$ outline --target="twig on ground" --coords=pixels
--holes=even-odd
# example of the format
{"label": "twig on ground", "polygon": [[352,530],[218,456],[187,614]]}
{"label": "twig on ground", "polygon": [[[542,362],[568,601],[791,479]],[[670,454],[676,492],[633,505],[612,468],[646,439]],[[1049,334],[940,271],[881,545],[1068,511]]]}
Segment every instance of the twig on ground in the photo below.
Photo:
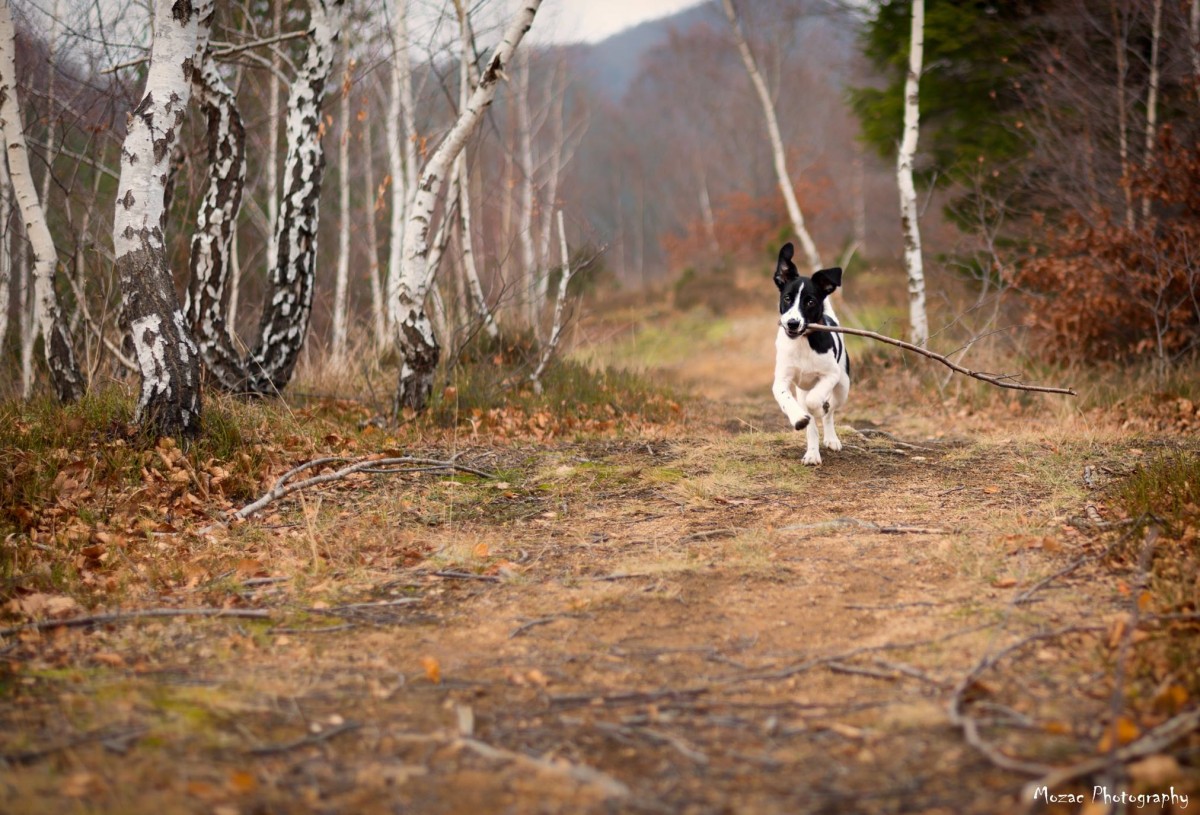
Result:
{"label": "twig on ground", "polygon": [[642,737],[654,743],[668,745],[695,764],[706,765],[710,762],[707,755],[693,747],[684,740],[674,735],[650,728],[638,726],[626,726],[605,722],[596,722],[592,725],[599,730],[616,734],[627,737]]}
{"label": "twig on ground", "polygon": [[486,575],[454,570],[439,570],[431,572],[432,575],[446,579],[473,580],[478,581],[495,583],[500,582],[500,578],[493,575]]}
{"label": "twig on ground", "polygon": [[0,766],[27,765],[60,752],[86,744],[98,742],[105,743],[110,742],[121,743],[133,740],[147,732],[147,728],[137,728],[130,730],[114,730],[110,728],[103,728],[51,746],[12,753],[0,754]]}
{"label": "twig on ground", "polygon": [[854,518],[845,517],[817,523],[785,526],[778,529],[783,532],[816,530],[844,526],[855,526],[881,534],[950,534],[950,530],[934,527],[925,527],[894,525],[886,526]]}
{"label": "twig on ground", "polygon": [[[276,482],[273,488],[261,497],[230,516],[229,521],[247,518],[274,501],[300,490],[342,479],[356,473],[382,472],[391,473],[412,471],[410,467],[401,470],[387,469],[399,465],[421,465],[421,471],[453,470],[487,478],[495,478],[493,474],[458,463],[452,459],[446,461],[411,456],[391,457],[372,457],[357,461],[330,473],[326,473],[295,482],[290,481],[299,473],[331,463],[348,461],[347,457],[333,456],[318,458],[301,464],[283,474]],[[227,525],[228,521],[210,525],[200,530],[200,534],[208,533],[217,527]]]}
{"label": "twig on ground", "polygon": [[291,751],[302,747],[311,746],[327,741],[339,735],[361,728],[362,724],[354,722],[347,722],[296,740],[275,745],[265,745],[247,750],[246,754],[258,756],[274,755]]}
{"label": "twig on ground", "polygon": [[1026,647],[1033,643],[1077,633],[1093,633],[1104,630],[1104,626],[1069,626],[1051,631],[1033,634],[1007,646],[996,653],[983,656],[973,669],[964,676],[955,687],[948,710],[951,723],[962,730],[966,742],[996,766],[1010,771],[1039,776],[1052,772],[1053,768],[1048,765],[1032,762],[1009,756],[984,739],[979,729],[979,722],[966,712],[966,695],[968,690],[975,685],[980,677],[1010,654]]}
{"label": "twig on ground", "polygon": [[1069,388],[1029,385],[1015,381],[1012,375],[992,374],[974,371],[957,364],[946,357],[913,344],[870,331],[840,326],[833,326],[810,324],[807,330],[814,330],[855,335],[894,345],[903,349],[915,352],[942,363],[956,372],[1001,388],[1076,396],[1076,392]]}
{"label": "twig on ground", "polygon": [[1106,769],[1116,764],[1125,764],[1141,758],[1160,753],[1176,742],[1200,729],[1200,707],[1179,714],[1145,733],[1134,741],[1108,754],[1095,757],[1065,768],[1049,770],[1040,774],[1038,780],[1029,783],[1024,787],[1026,799],[1032,800],[1033,791],[1042,787],[1053,790],[1067,783]]}
{"label": "twig on ground", "polygon": [[463,738],[454,739],[450,746],[460,746],[490,760],[511,761],[547,773],[564,777],[585,785],[595,787],[607,797],[614,798],[622,798],[630,796],[630,789],[622,782],[598,770],[584,764],[572,764],[560,759],[553,761],[493,746],[472,738]]}
{"label": "twig on ground", "polygon": [[35,621],[11,627],[0,629],[0,636],[8,636],[30,630],[49,630],[59,628],[85,627],[141,619],[187,616],[239,618],[246,619],[270,619],[272,613],[268,610],[256,609],[195,608],[156,608],[120,612],[104,613],[70,618]]}

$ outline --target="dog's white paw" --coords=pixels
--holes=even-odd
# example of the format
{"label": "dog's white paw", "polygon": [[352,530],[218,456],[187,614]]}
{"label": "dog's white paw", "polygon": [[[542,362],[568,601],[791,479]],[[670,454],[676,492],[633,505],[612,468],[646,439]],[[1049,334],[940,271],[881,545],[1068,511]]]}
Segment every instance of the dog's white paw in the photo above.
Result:
{"label": "dog's white paw", "polygon": [[843,447],[842,443],[837,436],[827,436],[824,441],[824,446],[828,449],[834,451],[840,451]]}
{"label": "dog's white paw", "polygon": [[814,448],[807,451],[802,460],[803,464],[811,466],[819,466],[822,462],[820,454],[818,449]]}

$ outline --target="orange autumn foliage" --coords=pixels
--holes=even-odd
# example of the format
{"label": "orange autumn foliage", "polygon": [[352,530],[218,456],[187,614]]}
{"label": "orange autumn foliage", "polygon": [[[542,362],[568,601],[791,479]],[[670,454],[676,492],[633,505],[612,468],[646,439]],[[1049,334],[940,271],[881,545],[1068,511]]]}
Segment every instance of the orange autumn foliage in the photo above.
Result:
{"label": "orange autumn foliage", "polygon": [[[1043,248],[1020,266],[1013,280],[1026,296],[1026,323],[1048,339],[1047,355],[1066,361],[1128,360],[1148,356],[1167,363],[1200,347],[1200,146],[1177,144],[1169,128],[1164,128],[1155,164],[1130,180],[1135,210],[1133,227],[1128,225],[1123,213],[1069,211],[1059,226],[1045,228]],[[1149,217],[1141,217],[1142,200],[1150,201]]]}

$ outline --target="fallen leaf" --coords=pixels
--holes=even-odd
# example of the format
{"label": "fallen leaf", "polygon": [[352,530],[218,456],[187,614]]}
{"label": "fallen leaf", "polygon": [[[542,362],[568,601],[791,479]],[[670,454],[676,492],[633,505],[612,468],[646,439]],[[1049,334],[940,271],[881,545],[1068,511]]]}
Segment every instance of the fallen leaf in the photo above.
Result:
{"label": "fallen leaf", "polygon": [[[1113,747],[1127,744],[1139,737],[1141,731],[1133,721],[1124,716],[1119,716],[1114,723],[1106,727],[1104,733],[1099,742],[1098,749],[1102,753],[1110,751]],[[1115,735],[1116,744],[1112,743]]]}
{"label": "fallen leaf", "polygon": [[243,794],[253,793],[257,788],[258,784],[256,777],[252,773],[243,770],[231,772],[229,779],[229,786],[235,792]]}
{"label": "fallen leaf", "polygon": [[996,588],[1011,588],[1016,586],[1018,581],[1014,578],[1010,576],[998,578],[992,582],[992,586]]}
{"label": "fallen leaf", "polygon": [[440,665],[437,659],[431,656],[425,656],[420,659],[420,663],[429,681],[435,684],[440,684],[441,676],[441,672]]}

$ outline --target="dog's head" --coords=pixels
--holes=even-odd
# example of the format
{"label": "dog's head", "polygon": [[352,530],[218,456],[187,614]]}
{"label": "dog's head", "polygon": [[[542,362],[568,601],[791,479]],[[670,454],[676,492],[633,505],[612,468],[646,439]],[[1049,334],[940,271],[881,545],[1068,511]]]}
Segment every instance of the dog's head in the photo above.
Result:
{"label": "dog's head", "polygon": [[795,339],[802,335],[811,323],[821,324],[825,299],[841,285],[842,269],[838,267],[817,271],[811,278],[801,276],[793,262],[794,250],[793,244],[789,242],[780,251],[774,276],[774,280],[780,292],[779,323],[789,338]]}

